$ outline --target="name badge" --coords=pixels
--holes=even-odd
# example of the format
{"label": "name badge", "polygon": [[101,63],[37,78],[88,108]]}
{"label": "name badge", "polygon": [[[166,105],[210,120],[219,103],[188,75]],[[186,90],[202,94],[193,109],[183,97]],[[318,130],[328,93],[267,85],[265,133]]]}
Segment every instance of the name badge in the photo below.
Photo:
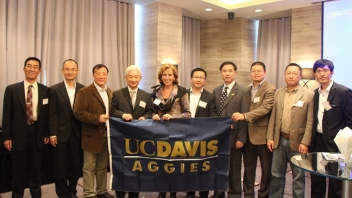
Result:
{"label": "name badge", "polygon": [[49,102],[48,98],[44,98],[46,99],[43,99],[43,105],[44,105],[48,104],[48,100]]}
{"label": "name badge", "polygon": [[253,103],[258,103],[260,101],[260,97],[256,97],[253,99]]}
{"label": "name badge", "polygon": [[207,104],[206,102],[200,100],[198,104],[198,106],[203,107],[201,108],[206,108]]}
{"label": "name badge", "polygon": [[162,102],[157,98],[152,102],[156,105],[159,106],[159,104]]}
{"label": "name badge", "polygon": [[323,106],[326,111],[330,110],[332,108],[329,102],[330,101],[326,101],[322,103]]}
{"label": "name badge", "polygon": [[143,108],[145,108],[146,104],[144,101],[140,101],[139,106]]}
{"label": "name badge", "polygon": [[303,107],[304,103],[304,101],[299,100],[299,102],[298,100],[296,104],[294,104],[294,106],[299,107]]}

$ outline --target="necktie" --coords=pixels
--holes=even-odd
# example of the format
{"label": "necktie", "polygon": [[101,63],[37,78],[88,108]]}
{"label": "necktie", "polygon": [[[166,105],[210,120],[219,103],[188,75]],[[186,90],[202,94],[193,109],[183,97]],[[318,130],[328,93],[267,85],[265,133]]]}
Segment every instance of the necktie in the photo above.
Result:
{"label": "necktie", "polygon": [[134,109],[136,98],[136,91],[131,91],[130,94],[131,98],[132,106]]}
{"label": "necktie", "polygon": [[30,125],[33,123],[33,97],[32,90],[33,86],[31,85],[29,85],[28,88],[26,102],[26,108],[27,120],[27,124]]}
{"label": "necktie", "polygon": [[219,113],[219,117],[223,116],[222,115],[222,112],[224,105],[225,102],[227,97],[227,91],[228,87],[226,85],[226,88],[225,86],[221,96],[220,101]]}

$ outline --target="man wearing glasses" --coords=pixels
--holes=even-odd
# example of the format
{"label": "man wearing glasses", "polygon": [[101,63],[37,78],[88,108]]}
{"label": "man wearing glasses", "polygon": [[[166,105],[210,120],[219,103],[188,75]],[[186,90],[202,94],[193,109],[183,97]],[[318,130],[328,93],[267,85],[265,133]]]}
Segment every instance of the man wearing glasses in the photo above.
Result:
{"label": "man wearing glasses", "polygon": [[[197,117],[216,117],[217,115],[215,105],[215,99],[213,94],[204,89],[204,85],[206,84],[206,80],[207,74],[205,70],[201,68],[196,68],[192,70],[191,75],[191,81],[192,85],[190,89],[187,92],[189,96],[190,106],[191,118]],[[200,191],[199,194],[201,198],[208,198],[209,191]],[[195,191],[189,191],[191,192],[187,192],[187,194],[186,198],[194,198],[195,196]]]}
{"label": "man wearing glasses", "polygon": [[75,81],[78,73],[78,66],[77,62],[71,59],[67,59],[63,64],[62,72],[64,76],[64,81],[50,87],[50,99],[49,108],[50,120],[49,124],[50,134],[50,142],[54,149],[55,173],[55,189],[59,198],[64,197],[76,198],[76,186],[79,178],[82,174],[82,161],[83,155],[81,147],[81,127],[82,123],[73,116],[73,107],[78,90],[79,90],[85,86]]}
{"label": "man wearing glasses", "polygon": [[[325,59],[321,59],[314,62],[313,69],[316,80],[320,83],[320,87],[315,91],[314,108],[314,117],[312,138],[310,151],[315,152],[338,152],[339,150],[334,141],[335,137],[339,131],[347,126],[352,129],[352,90],[335,82],[331,79],[334,72],[334,65],[332,61]],[[326,178],[318,175],[311,174],[311,198],[325,197],[326,193]],[[339,180],[329,178],[328,191],[328,197],[341,197],[341,181]]]}
{"label": "man wearing glasses", "polygon": [[26,175],[28,178],[31,197],[36,198],[42,197],[41,188],[41,174],[40,169],[42,152],[45,144],[49,143],[48,124],[48,116],[49,88],[37,82],[37,77],[40,73],[41,69],[41,61],[35,57],[28,57],[25,62],[23,69],[25,76],[25,81],[7,86],[4,94],[3,109],[3,119],[2,123],[3,129],[2,137],[4,141],[4,145],[7,150],[11,151],[12,169],[12,198],[22,198],[24,194]]}

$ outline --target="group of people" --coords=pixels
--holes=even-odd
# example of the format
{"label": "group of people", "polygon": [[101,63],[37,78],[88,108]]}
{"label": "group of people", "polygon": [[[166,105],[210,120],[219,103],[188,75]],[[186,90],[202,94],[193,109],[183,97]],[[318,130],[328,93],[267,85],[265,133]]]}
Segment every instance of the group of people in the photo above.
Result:
{"label": "group of people", "polygon": [[[126,121],[150,119],[156,121],[177,118],[212,117],[230,117],[233,121],[231,127],[231,142],[228,197],[255,197],[255,175],[258,156],[260,161],[262,175],[257,197],[283,198],[285,185],[287,164],[292,156],[309,152],[338,152],[338,148],[333,139],[340,130],[347,126],[352,128],[352,90],[331,80],[335,68],[331,61],[324,59],[317,60],[313,66],[315,76],[320,85],[319,89],[312,91],[299,85],[302,75],[302,68],[293,62],[286,66],[284,75],[286,86],[278,90],[271,84],[265,80],[266,66],[261,62],[254,62],[250,68],[252,82],[248,87],[242,86],[236,82],[237,67],[233,62],[227,61],[222,63],[219,68],[223,83],[211,92],[204,89],[208,73],[203,68],[195,68],[191,73],[191,87],[187,89],[179,85],[177,69],[172,65],[162,65],[158,73],[159,86],[151,94],[138,87],[142,77],[141,69],[134,65],[127,67],[125,75],[127,86],[114,92],[106,86],[109,71],[107,66],[100,64],[94,66],[92,70],[94,82],[86,87],[76,81],[78,70],[78,63],[71,59],[64,61],[62,69],[64,80],[49,88],[37,82],[37,77],[41,70],[41,61],[35,57],[30,57],[25,60],[23,70],[25,74],[25,81],[7,86],[4,96],[3,121],[3,139],[5,148],[10,151],[13,165],[12,190],[12,198],[23,197],[25,182],[24,174],[28,176],[31,197],[41,197],[41,186],[40,163],[44,145],[49,143],[54,147],[55,173],[55,189],[59,198],[76,198],[76,185],[83,169],[83,189],[84,197],[115,197],[107,192],[107,168],[109,163],[108,134],[109,117],[116,117]],[[293,180],[293,197],[304,197],[305,180],[303,171],[291,165]],[[326,197],[326,177],[311,175],[312,186],[311,197]],[[341,197],[341,182],[330,178],[328,188],[328,197]],[[222,191],[215,191],[211,198],[224,198],[226,193]],[[210,191],[199,191],[200,198],[208,198]],[[139,196],[139,192],[128,192],[128,198],[135,198]],[[124,198],[126,192],[116,191],[116,198]],[[241,180],[242,156],[244,165],[243,188]],[[187,192],[186,198],[195,198],[195,192]],[[166,192],[160,192],[157,198],[166,198]],[[170,192],[170,198],[176,198],[176,192]]]}

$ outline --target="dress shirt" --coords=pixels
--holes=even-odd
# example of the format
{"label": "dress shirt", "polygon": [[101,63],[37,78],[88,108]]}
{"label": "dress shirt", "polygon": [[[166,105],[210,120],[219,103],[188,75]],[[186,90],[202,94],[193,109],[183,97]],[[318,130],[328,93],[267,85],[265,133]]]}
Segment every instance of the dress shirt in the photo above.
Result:
{"label": "dress shirt", "polygon": [[104,88],[102,88],[99,86],[94,82],[94,84],[100,95],[103,100],[106,110],[106,113],[104,114],[109,115],[109,101],[107,92],[107,88],[105,84]]}
{"label": "dress shirt", "polygon": [[258,87],[254,87],[253,85],[254,83],[253,82],[250,84],[251,88],[251,99],[253,103],[253,100],[258,90],[262,84],[265,80],[265,79],[256,86]]}
{"label": "dress shirt", "polygon": [[68,95],[70,102],[72,110],[73,109],[75,94],[76,83],[75,81],[73,87],[71,87],[67,84],[65,80],[64,81],[65,85]]}
{"label": "dress shirt", "polygon": [[296,98],[298,87],[297,87],[291,91],[289,91],[286,87],[286,92],[284,102],[283,112],[282,117],[281,131],[288,134],[290,133],[291,118],[292,116],[291,112],[293,107],[295,98]]}
{"label": "dress shirt", "polygon": [[25,102],[27,98],[28,86],[30,85],[34,86],[32,88],[32,94],[33,110],[33,121],[37,121],[38,101],[39,103],[38,98],[38,86],[37,82],[35,82],[32,84],[31,84],[25,80],[24,82],[25,98]]}
{"label": "dress shirt", "polygon": [[318,90],[319,94],[318,114],[318,120],[317,129],[316,127],[317,132],[322,133],[323,133],[323,129],[322,124],[323,114],[325,109],[324,108],[323,103],[327,101],[327,98],[330,91],[331,87],[333,83],[333,81],[331,81],[329,85],[325,90],[321,90],[321,85]]}
{"label": "dress shirt", "polygon": [[226,86],[228,87],[227,92],[227,96],[228,96],[236,82],[235,80],[228,85],[224,84],[223,90],[222,90],[223,92]]}
{"label": "dress shirt", "polygon": [[190,93],[190,107],[191,117],[194,118],[195,116],[196,111],[201,95],[203,91],[203,87],[198,93],[193,92],[193,90],[191,86]]}
{"label": "dress shirt", "polygon": [[[128,86],[128,90],[131,98],[131,100],[133,107],[134,108],[136,104],[135,103],[137,95],[138,87],[135,89],[134,90],[132,89]],[[132,92],[135,91],[134,100],[132,97]]]}

